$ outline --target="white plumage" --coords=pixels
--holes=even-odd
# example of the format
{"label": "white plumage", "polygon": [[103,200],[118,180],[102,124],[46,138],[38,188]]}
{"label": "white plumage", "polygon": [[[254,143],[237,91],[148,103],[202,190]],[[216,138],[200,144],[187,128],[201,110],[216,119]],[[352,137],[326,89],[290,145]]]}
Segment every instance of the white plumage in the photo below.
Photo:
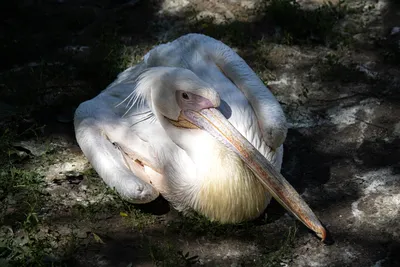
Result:
{"label": "white plumage", "polygon": [[[122,72],[117,79],[96,97],[81,104],[75,114],[76,137],[80,147],[102,179],[111,187],[115,188],[124,198],[134,203],[145,203],[154,200],[160,193],[179,210],[184,211],[193,209],[213,220],[224,222],[238,222],[255,218],[263,212],[271,197],[270,193],[259,178],[264,173],[251,168],[253,154],[262,155],[258,162],[267,159],[279,173],[281,167],[283,152],[282,144],[285,139],[287,130],[284,113],[274,96],[245,62],[231,48],[212,38],[198,34],[188,34],[170,43],[159,45],[146,54],[142,62]],[[192,110],[201,115],[203,110],[217,108],[240,134],[217,130],[217,135],[198,125],[188,114]],[[252,144],[243,149],[234,138],[241,135]],[[279,188],[274,194],[278,196],[287,192]],[[205,117],[208,125],[216,125],[212,120]],[[272,176],[280,176],[274,171]],[[291,187],[285,183],[282,187]]]}

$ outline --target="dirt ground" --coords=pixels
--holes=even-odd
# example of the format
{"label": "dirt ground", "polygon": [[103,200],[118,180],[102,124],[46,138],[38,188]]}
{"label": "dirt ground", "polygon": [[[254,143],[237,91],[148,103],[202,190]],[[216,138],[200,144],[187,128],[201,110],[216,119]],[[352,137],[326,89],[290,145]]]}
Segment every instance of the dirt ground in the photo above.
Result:
{"label": "dirt ground", "polygon": [[[319,1],[315,0],[228,1],[170,0],[108,0],[1,1],[0,63],[0,266],[310,266],[372,266],[377,267],[400,266],[400,5],[394,0]],[[275,202],[268,207],[264,216],[254,221],[238,225],[218,225],[198,216],[185,217],[173,210],[162,197],[147,205],[129,205],[104,185],[81,152],[75,140],[72,120],[74,111],[80,103],[95,96],[111,82],[121,70],[140,61],[142,56],[154,46],[190,32],[203,33],[223,41],[237,51],[269,86],[285,110],[290,127],[286,141],[282,173],[289,180],[328,228],[335,242],[331,245],[324,245],[302,225]]]}

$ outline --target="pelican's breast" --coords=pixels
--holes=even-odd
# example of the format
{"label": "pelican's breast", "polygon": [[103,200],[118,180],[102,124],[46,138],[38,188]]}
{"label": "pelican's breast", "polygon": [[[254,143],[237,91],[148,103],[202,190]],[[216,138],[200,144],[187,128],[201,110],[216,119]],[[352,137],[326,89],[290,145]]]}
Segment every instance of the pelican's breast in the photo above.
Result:
{"label": "pelican's breast", "polygon": [[194,198],[193,209],[212,220],[218,221],[224,223],[236,223],[253,219],[259,216],[264,210],[270,201],[270,197],[249,168],[244,163],[237,155],[218,142],[214,140],[214,151],[210,151],[203,158],[202,166],[206,167],[197,170],[199,180],[197,194]]}

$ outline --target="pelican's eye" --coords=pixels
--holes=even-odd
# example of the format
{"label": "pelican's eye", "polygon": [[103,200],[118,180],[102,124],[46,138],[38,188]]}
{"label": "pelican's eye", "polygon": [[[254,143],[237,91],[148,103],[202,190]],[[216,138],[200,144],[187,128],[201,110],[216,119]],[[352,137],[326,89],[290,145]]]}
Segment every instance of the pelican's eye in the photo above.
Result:
{"label": "pelican's eye", "polygon": [[182,98],[188,100],[189,100],[189,98],[188,94],[184,92],[183,94],[182,92]]}

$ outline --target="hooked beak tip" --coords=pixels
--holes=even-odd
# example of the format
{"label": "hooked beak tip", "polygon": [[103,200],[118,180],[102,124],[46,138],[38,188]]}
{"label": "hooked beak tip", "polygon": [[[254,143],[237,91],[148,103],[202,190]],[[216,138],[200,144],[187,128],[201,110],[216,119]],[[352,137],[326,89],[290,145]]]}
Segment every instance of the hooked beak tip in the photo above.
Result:
{"label": "hooked beak tip", "polygon": [[326,245],[330,245],[334,244],[334,240],[333,240],[332,236],[325,226],[321,223],[324,228],[323,234],[321,238],[321,241]]}

